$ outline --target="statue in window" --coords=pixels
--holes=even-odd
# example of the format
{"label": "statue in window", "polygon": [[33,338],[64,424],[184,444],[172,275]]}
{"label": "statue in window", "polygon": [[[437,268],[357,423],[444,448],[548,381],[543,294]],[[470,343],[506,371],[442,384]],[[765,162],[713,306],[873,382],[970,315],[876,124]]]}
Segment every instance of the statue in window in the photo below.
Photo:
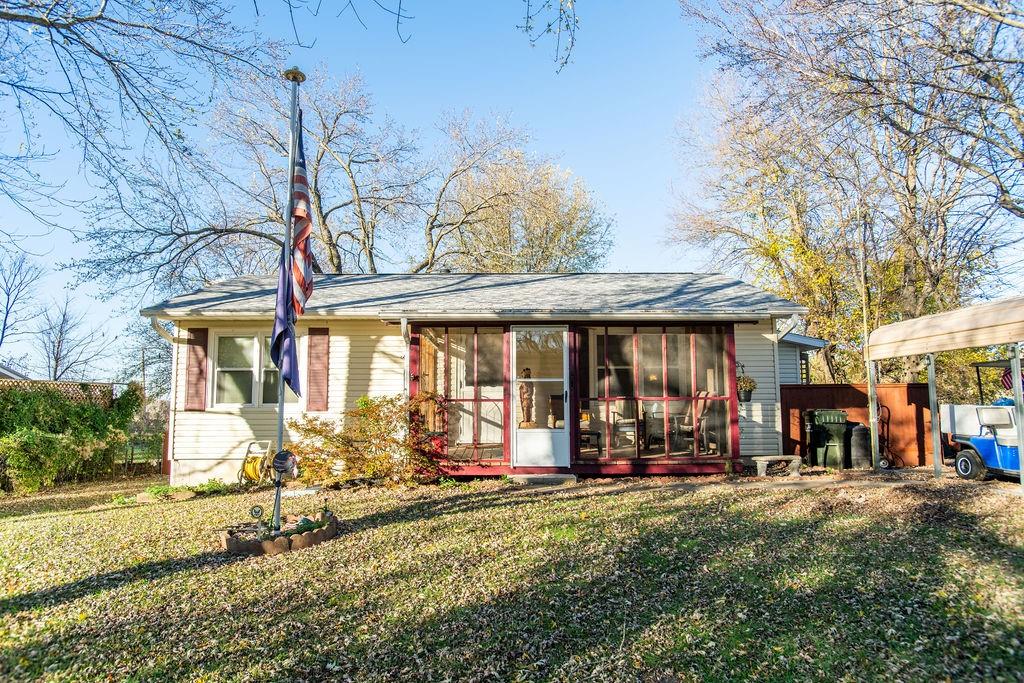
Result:
{"label": "statue in window", "polygon": [[523,368],[520,374],[521,381],[518,388],[519,400],[522,412],[522,423],[529,424],[533,423],[534,400],[535,388],[533,382],[529,381],[532,377],[532,372],[530,368]]}

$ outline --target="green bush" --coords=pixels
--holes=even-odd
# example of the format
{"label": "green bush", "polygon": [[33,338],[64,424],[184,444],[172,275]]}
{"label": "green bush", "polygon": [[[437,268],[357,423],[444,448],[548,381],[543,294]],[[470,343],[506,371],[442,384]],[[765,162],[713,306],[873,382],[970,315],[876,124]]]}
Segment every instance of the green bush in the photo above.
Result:
{"label": "green bush", "polygon": [[23,428],[0,438],[0,462],[4,462],[11,487],[27,491],[35,491],[45,486],[93,478],[109,471],[115,457],[124,444],[126,438],[123,432],[112,430],[102,438],[97,439],[83,434],[55,434],[35,428]]}
{"label": "green bush", "polygon": [[132,384],[108,405],[95,401],[70,399],[54,388],[43,385],[27,389],[11,388],[0,390],[0,489],[9,490],[15,488],[30,491],[56,484],[93,478],[109,472],[127,442],[126,429],[142,404],[141,388]]}
{"label": "green bush", "polygon": [[236,492],[239,488],[238,484],[229,484],[217,479],[211,479],[206,482],[189,487],[193,491],[199,495],[217,495]]}

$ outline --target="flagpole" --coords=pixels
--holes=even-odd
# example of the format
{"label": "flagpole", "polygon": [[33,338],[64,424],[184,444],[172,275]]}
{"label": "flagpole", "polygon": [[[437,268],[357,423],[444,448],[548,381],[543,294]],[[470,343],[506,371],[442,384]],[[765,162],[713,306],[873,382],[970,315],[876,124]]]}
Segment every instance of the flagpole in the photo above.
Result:
{"label": "flagpole", "polygon": [[[294,169],[297,135],[298,87],[305,79],[305,75],[296,67],[290,67],[282,76],[291,83],[289,141],[289,153],[287,170],[288,178],[287,210],[284,217],[285,229],[285,242],[283,253],[287,277],[291,277],[292,245],[292,216],[294,208]],[[283,373],[279,368],[278,381],[278,414],[277,437],[278,451],[284,450],[284,419],[285,385]],[[273,532],[278,533],[281,527],[281,501],[282,473],[275,468],[274,473],[275,495],[273,517]]]}

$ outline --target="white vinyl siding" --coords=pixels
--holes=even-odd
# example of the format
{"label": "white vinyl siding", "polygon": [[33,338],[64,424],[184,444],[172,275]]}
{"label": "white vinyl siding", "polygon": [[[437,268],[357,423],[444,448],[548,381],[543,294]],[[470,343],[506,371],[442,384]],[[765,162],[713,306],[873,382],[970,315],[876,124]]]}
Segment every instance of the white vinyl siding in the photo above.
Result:
{"label": "white vinyl siding", "polygon": [[780,401],[778,376],[776,371],[777,358],[773,324],[769,320],[756,324],[735,324],[736,360],[741,363],[746,374],[754,378],[758,386],[753,392],[751,402],[739,403],[740,453],[742,457],[762,455],[778,455],[781,451]]}
{"label": "white vinyl siding", "polygon": [[[176,345],[176,371],[173,401],[175,411],[172,441],[172,483],[176,485],[200,483],[212,478],[234,481],[250,441],[276,440],[277,418],[276,404],[264,406],[220,406],[209,402],[207,411],[184,411],[187,353],[185,343]],[[403,392],[405,345],[398,326],[388,326],[376,321],[328,322],[330,332],[328,410],[317,415],[339,418],[363,395],[381,396]],[[208,327],[210,331],[208,385],[213,383],[214,339],[218,336],[252,331],[239,324],[231,325],[201,322],[182,322],[180,335],[184,337],[189,326]],[[302,401],[285,405],[285,422],[303,415]],[[305,345],[300,339],[300,365],[303,383],[306,379]],[[286,427],[285,443],[296,439],[297,435]],[[323,327],[314,321],[305,327]],[[305,338],[304,327],[296,331]]]}

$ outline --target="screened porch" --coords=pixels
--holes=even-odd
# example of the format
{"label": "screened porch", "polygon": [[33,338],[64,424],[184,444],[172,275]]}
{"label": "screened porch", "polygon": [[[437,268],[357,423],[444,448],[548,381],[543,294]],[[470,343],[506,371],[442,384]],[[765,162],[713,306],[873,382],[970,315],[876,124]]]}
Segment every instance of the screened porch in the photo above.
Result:
{"label": "screened porch", "polygon": [[563,438],[568,461],[558,461],[556,453],[550,464],[556,467],[606,463],[679,463],[730,458],[739,454],[733,330],[731,325],[642,326],[489,324],[412,326],[410,362],[410,390],[434,392],[445,398],[446,411],[433,410],[426,416],[428,427],[446,442],[446,457],[453,462],[492,465],[538,464],[525,451],[537,443],[556,444]]}

